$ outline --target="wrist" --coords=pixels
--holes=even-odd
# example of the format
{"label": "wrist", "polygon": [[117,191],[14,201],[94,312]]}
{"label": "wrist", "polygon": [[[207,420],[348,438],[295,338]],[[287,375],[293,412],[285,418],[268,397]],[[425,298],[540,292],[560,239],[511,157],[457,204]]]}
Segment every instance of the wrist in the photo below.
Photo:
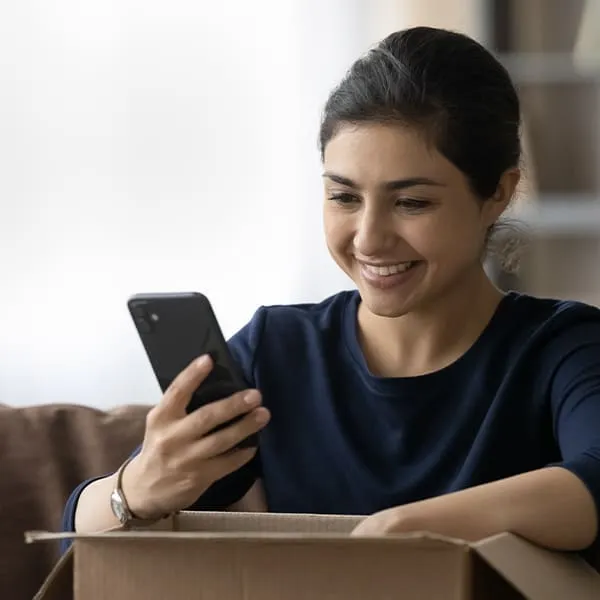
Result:
{"label": "wrist", "polygon": [[142,520],[152,520],[160,518],[165,515],[158,509],[152,505],[148,491],[144,486],[144,477],[140,470],[140,458],[139,455],[131,459],[123,468],[121,476],[121,489],[127,503],[129,510],[134,518]]}
{"label": "wrist", "polygon": [[400,507],[396,519],[401,531],[429,531],[450,537],[471,541],[475,541],[510,529],[510,524],[512,516],[512,503],[505,503],[506,498],[492,494],[482,493],[488,491],[481,488],[473,488],[420,501]]}

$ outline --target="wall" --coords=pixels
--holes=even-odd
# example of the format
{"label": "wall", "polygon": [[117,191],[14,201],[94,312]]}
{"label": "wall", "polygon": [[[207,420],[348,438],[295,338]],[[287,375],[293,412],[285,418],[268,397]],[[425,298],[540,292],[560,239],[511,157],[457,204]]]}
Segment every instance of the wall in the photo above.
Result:
{"label": "wall", "polygon": [[367,19],[370,39],[376,39],[401,27],[425,26],[440,27],[458,31],[468,34],[481,42],[486,44],[487,34],[488,9],[486,0],[374,0],[373,4],[376,9],[369,12]]}
{"label": "wall", "polygon": [[478,35],[481,16],[475,0],[467,2],[378,0],[233,0],[209,3],[192,0],[23,0],[0,3],[0,252],[0,403],[19,405],[55,402],[74,402],[101,407],[158,401],[160,394],[126,311],[127,296],[142,291],[200,290],[209,296],[227,337],[244,324],[260,304],[318,300],[352,284],[329,259],[322,236],[320,163],[316,143],[320,113],[327,94],[352,61],[371,44],[394,29],[416,24],[447,25]]}
{"label": "wall", "polygon": [[70,401],[102,407],[128,402],[155,402],[160,395],[124,307],[129,294],[148,291],[201,290],[210,297],[227,336],[249,320],[257,305],[319,298],[349,284],[325,254],[320,231],[320,176],[316,143],[319,112],[327,92],[362,47],[359,2],[231,1],[219,3],[145,0],[24,0],[0,3],[0,165],[0,280],[0,402],[15,405]]}

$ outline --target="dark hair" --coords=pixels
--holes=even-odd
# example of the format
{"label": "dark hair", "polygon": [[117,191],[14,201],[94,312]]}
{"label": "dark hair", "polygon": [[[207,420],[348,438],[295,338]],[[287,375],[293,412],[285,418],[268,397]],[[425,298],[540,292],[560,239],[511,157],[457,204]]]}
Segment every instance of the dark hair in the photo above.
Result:
{"label": "dark hair", "polygon": [[501,63],[480,44],[466,35],[446,30],[427,27],[415,27],[390,34],[354,63],[341,82],[331,93],[325,106],[319,136],[319,144],[322,157],[328,143],[340,126],[350,123],[371,122],[394,122],[419,128],[437,150],[465,174],[472,190],[482,200],[488,199],[496,191],[501,175],[505,170],[519,165],[521,155],[519,98],[508,73]]}

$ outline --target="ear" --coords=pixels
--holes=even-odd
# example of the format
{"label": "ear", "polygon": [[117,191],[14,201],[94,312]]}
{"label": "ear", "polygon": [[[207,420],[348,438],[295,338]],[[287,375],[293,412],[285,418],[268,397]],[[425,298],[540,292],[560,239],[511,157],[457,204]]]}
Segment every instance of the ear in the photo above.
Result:
{"label": "ear", "polygon": [[507,170],[502,174],[495,192],[484,204],[484,216],[486,228],[493,225],[500,217],[509,206],[513,198],[521,177],[521,173],[519,169],[515,167]]}

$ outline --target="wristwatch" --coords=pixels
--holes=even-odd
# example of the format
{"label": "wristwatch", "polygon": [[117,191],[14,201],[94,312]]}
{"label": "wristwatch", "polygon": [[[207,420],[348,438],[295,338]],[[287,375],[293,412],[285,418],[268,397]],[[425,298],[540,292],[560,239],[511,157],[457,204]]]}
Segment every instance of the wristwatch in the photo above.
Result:
{"label": "wristwatch", "polygon": [[110,501],[111,509],[114,515],[118,520],[122,527],[126,529],[137,526],[148,526],[162,519],[163,517],[148,519],[143,519],[136,516],[130,509],[126,498],[122,488],[122,476],[125,468],[134,457],[131,456],[122,464],[117,473],[117,479],[115,487],[111,494]]}

